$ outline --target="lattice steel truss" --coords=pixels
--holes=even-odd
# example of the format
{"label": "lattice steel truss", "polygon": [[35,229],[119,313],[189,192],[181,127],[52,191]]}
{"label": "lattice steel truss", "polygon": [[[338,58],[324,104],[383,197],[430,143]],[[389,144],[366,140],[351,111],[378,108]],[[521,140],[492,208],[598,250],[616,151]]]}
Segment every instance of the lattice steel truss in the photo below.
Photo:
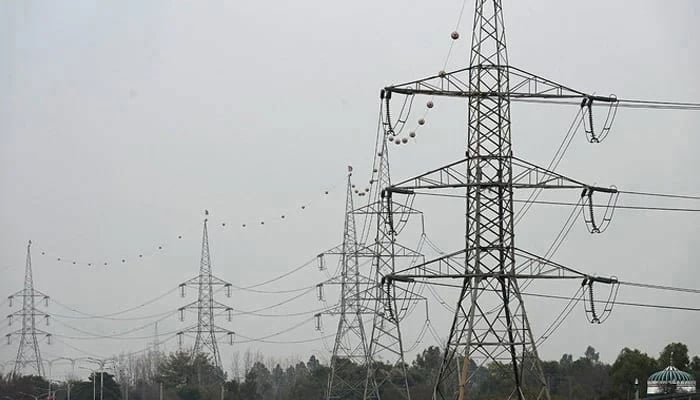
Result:
{"label": "lattice steel truss", "polygon": [[[191,279],[179,285],[183,296],[185,287],[190,286],[198,288],[198,299],[180,308],[181,319],[184,319],[184,311],[189,310],[197,310],[197,325],[178,332],[181,344],[184,333],[195,333],[195,342],[192,352],[194,357],[198,354],[207,354],[219,371],[223,374],[223,367],[219,350],[217,336],[225,336],[232,342],[234,332],[216,325],[215,318],[217,312],[226,313],[230,322],[233,308],[215,300],[215,287],[222,287],[226,292],[227,297],[231,297],[231,284],[213,275],[211,261],[207,225],[208,218],[205,218],[203,224],[202,246],[201,253],[199,274]],[[209,215],[207,210],[204,215]]]}
{"label": "lattice steel truss", "polygon": [[[519,280],[544,278],[581,279],[612,283],[609,279],[593,278],[516,249],[514,237],[513,191],[517,189],[581,189],[586,198],[596,192],[615,194],[617,190],[590,186],[513,157],[511,142],[510,102],[516,99],[551,100],[582,99],[581,107],[590,115],[594,102],[608,105],[612,110],[617,104],[617,98],[588,95],[508,65],[503,13],[500,0],[477,0],[476,5],[469,67],[451,72],[441,72],[428,78],[385,88],[383,98],[390,98],[391,94],[460,97],[468,100],[468,128],[466,158],[394,185],[387,184],[384,198],[386,204],[392,204],[392,198],[401,195],[413,195],[423,190],[446,190],[460,188],[466,189],[466,241],[464,249],[451,254],[387,276],[383,280],[390,298],[398,283],[411,285],[419,278],[461,279],[461,289],[434,395],[435,398],[467,398],[476,368],[492,363],[506,370],[511,378],[507,398],[550,399],[519,287]],[[392,210],[388,208],[383,226],[391,226]],[[524,263],[516,264],[516,255],[526,254]],[[460,260],[462,268],[454,268],[455,260]],[[589,136],[595,135],[592,124]],[[388,271],[391,261],[387,260],[386,265]],[[529,266],[531,273],[523,273]]]}
{"label": "lattice steel truss", "polygon": [[344,219],[343,241],[341,245],[325,252],[320,256],[331,255],[340,255],[340,275],[325,282],[325,285],[340,285],[340,301],[338,305],[316,315],[319,319],[321,314],[337,315],[339,317],[331,361],[326,395],[326,399],[360,399],[364,394],[365,376],[356,374],[356,366],[365,366],[367,362],[368,350],[368,344],[363,320],[363,316],[373,312],[367,305],[372,301],[368,297],[372,281],[360,271],[360,258],[370,256],[367,248],[358,242],[354,203],[353,198],[352,167],[348,167],[347,186]]}
{"label": "lattice steel truss", "polygon": [[36,299],[40,298],[44,300],[46,305],[48,306],[49,297],[38,290],[34,289],[31,256],[31,241],[29,241],[27,247],[24,284],[24,289],[9,296],[10,306],[15,298],[21,298],[22,302],[22,308],[8,315],[9,324],[11,325],[14,318],[20,318],[22,324],[21,328],[6,335],[9,345],[12,336],[19,336],[20,340],[12,376],[17,377],[21,376],[23,370],[30,368],[31,374],[45,377],[44,368],[37,336],[40,335],[46,336],[50,342],[51,334],[36,327],[36,318],[44,318],[48,326],[49,315],[36,307]]}
{"label": "lattice steel truss", "polygon": [[[408,222],[410,216],[422,214],[410,206],[410,201],[403,203],[394,202],[386,189],[391,186],[387,140],[394,133],[387,129],[382,135],[378,147],[377,189],[375,201],[357,211],[370,213],[375,216],[376,234],[373,247],[374,295],[374,316],[369,351],[364,399],[380,399],[383,392],[388,390],[394,394],[406,399],[410,398],[403,344],[400,327],[400,323],[415,303],[425,299],[414,291],[412,286],[402,287],[384,285],[384,276],[395,273],[398,263],[411,263],[423,258],[419,252],[397,243],[396,235]],[[388,371],[379,367],[378,361],[382,361],[394,369]]]}

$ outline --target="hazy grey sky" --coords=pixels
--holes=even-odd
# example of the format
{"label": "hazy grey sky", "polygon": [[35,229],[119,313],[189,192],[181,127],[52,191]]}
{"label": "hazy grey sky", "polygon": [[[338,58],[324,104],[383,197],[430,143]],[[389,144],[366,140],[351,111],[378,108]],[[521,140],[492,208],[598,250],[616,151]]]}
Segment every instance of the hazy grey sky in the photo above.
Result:
{"label": "hazy grey sky", "polygon": [[[435,74],[443,65],[462,1],[246,2],[222,1],[0,1],[0,293],[3,297],[22,288],[26,240],[34,240],[34,286],[59,302],[93,314],[104,314],[135,306],[164,293],[198,273],[202,210],[212,211],[210,235],[215,274],[240,286],[257,283],[292,269],[339,242],[342,236],[343,188],[346,165],[353,164],[358,185],[365,186],[370,173],[380,87]],[[629,98],[700,101],[699,3],[692,1],[508,1],[504,3],[510,63],[580,90]],[[608,140],[595,146],[578,136],[558,170],[579,180],[631,190],[699,194],[700,112],[621,110]],[[628,280],[700,288],[698,213],[659,213],[619,210],[607,233],[591,237],[580,220],[555,259],[589,272]],[[610,362],[625,345],[656,355],[669,341],[685,341],[694,355],[700,353],[700,314],[687,312],[619,307],[603,326],[588,325],[580,306],[539,352],[544,359],[558,359],[564,351],[580,355],[590,343]],[[460,158],[464,149],[466,108],[461,100],[439,99],[415,141],[391,151],[393,177],[406,177]],[[513,134],[516,154],[541,165],[549,162],[577,108],[513,104]],[[86,333],[112,334],[152,323],[157,318],[123,321],[64,318],[78,315],[53,303],[48,312],[59,315],[48,329],[60,340],[85,352],[106,355],[145,348],[153,338],[126,340],[78,340]],[[312,291],[268,313],[310,313],[286,318],[240,316],[220,324],[249,337],[264,336],[308,320],[320,305]],[[463,241],[463,203],[418,199],[416,205],[425,211],[428,235],[445,250],[457,250]],[[542,254],[565,221],[569,210],[539,206],[518,227],[517,246]],[[314,353],[326,360],[330,351],[320,341],[293,345],[253,343],[220,346],[227,366],[233,351],[251,348],[279,358]],[[621,288],[621,300],[697,307],[698,296]],[[526,299],[534,333],[540,334],[565,304],[554,300]],[[448,69],[467,65],[473,4],[468,0]],[[241,310],[255,310],[296,295],[237,292],[224,301]],[[262,289],[285,290],[310,286],[327,277],[312,266]],[[120,317],[140,317],[171,311],[195,299],[191,290],[184,300],[175,292],[146,307]],[[325,317],[323,334],[315,331],[311,321],[274,340],[303,340],[333,333],[334,321]],[[431,319],[440,336],[447,335],[451,315],[432,300]],[[163,337],[194,322],[193,315],[179,323],[175,314],[158,324]],[[45,358],[83,355],[59,342],[42,348]],[[534,291],[572,295],[577,284],[538,285]],[[409,321],[404,329],[407,344],[415,342],[421,321]],[[0,348],[0,361],[13,360],[17,341]],[[648,199],[620,198],[626,204],[661,204]],[[152,325],[129,336],[153,336]],[[138,261],[138,253],[150,254],[160,244],[166,248]],[[417,349],[436,343],[428,334]],[[14,329],[1,322],[0,334]],[[176,349],[176,340],[169,340],[166,349]]]}

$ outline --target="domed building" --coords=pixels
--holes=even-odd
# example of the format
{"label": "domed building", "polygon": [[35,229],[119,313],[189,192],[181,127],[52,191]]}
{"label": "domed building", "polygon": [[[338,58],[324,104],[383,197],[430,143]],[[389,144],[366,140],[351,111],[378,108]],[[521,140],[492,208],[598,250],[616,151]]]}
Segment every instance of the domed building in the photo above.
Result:
{"label": "domed building", "polygon": [[669,366],[661,371],[656,372],[649,376],[647,383],[647,394],[650,395],[664,394],[681,393],[696,393],[696,382],[693,376],[672,366]]}

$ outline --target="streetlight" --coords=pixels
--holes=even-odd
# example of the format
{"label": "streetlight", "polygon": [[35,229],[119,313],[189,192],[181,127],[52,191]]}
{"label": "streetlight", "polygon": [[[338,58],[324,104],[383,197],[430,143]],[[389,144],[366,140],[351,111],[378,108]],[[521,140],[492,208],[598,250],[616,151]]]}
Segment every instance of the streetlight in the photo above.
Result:
{"label": "streetlight", "polygon": [[[69,381],[66,381],[66,388],[60,388],[56,389],[49,393],[53,393],[53,399],[55,400],[56,394],[57,392],[61,391],[65,391],[67,400],[70,400],[71,396],[71,385]],[[53,381],[54,384],[58,385],[62,383],[63,382],[57,381]]]}
{"label": "streetlight", "polygon": [[[100,400],[103,400],[103,396],[104,380],[103,382],[104,374],[104,365],[107,361],[108,360],[103,360],[92,358],[87,358],[86,361],[92,362],[98,364],[100,367]],[[93,384],[95,383],[94,378],[95,380],[94,374],[93,376]]]}

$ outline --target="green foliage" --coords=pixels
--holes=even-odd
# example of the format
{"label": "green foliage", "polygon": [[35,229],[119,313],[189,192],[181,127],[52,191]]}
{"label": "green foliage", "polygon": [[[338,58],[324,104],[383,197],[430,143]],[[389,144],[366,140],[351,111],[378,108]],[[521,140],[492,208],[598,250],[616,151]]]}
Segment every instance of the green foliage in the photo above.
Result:
{"label": "green foliage", "polygon": [[[177,352],[158,360],[157,381],[163,384],[163,400],[220,400],[223,390],[224,400],[293,400],[325,398],[330,367],[321,363],[314,355],[307,360],[284,368],[278,364],[271,370],[260,361],[248,365],[244,380],[222,381],[223,372],[215,367],[204,354],[192,358],[189,353]],[[612,365],[601,362],[599,353],[589,345],[577,360],[570,354],[563,354],[559,361],[542,361],[542,369],[553,400],[613,400],[634,398],[634,391],[638,390],[642,398],[646,392],[646,380],[649,375],[667,366],[673,353],[673,365],[700,378],[700,356],[689,357],[687,346],[681,343],[671,343],[662,350],[658,361],[636,349],[623,348]],[[509,363],[492,363],[479,367],[471,360],[465,365],[463,357],[454,361],[472,377],[466,389],[469,400],[490,400],[508,398],[513,381],[513,365]],[[431,399],[434,391],[433,386],[443,361],[443,353],[438,347],[432,346],[419,353],[411,364],[405,366],[412,399]],[[39,396],[45,393],[49,383],[40,377],[28,376],[12,380],[0,376],[0,394],[13,398],[24,398],[19,391]],[[382,400],[398,400],[403,397],[395,388],[402,385],[401,367],[377,362],[377,379],[392,382],[382,385]],[[93,400],[93,382],[99,399],[100,373],[90,375],[87,381],[73,383],[72,400]],[[140,381],[129,390],[129,400],[150,400],[159,398],[159,384]],[[338,379],[363,380],[367,369],[346,359],[337,359],[337,364],[344,375],[338,375]],[[121,388],[113,375],[104,372],[104,400],[121,400]],[[521,376],[528,398],[536,396],[530,391],[538,386],[536,376],[525,370]],[[457,392],[457,375],[445,384],[446,393]],[[525,366],[534,361],[531,353],[524,356]],[[343,400],[361,399],[362,395],[350,396]],[[56,400],[65,400],[60,394]],[[635,388],[635,378],[640,384]]]}
{"label": "green foliage", "polygon": [[664,347],[664,348],[660,354],[659,361],[659,367],[662,368],[672,365],[680,370],[685,371],[689,369],[690,360],[687,346],[682,343],[671,343]]}
{"label": "green foliage", "polygon": [[624,348],[620,353],[611,367],[611,372],[612,384],[611,393],[617,398],[627,398],[635,389],[635,380],[637,380],[639,385],[638,389],[641,395],[646,394],[646,378],[651,374],[659,369],[658,364],[652,357],[635,349]]}

